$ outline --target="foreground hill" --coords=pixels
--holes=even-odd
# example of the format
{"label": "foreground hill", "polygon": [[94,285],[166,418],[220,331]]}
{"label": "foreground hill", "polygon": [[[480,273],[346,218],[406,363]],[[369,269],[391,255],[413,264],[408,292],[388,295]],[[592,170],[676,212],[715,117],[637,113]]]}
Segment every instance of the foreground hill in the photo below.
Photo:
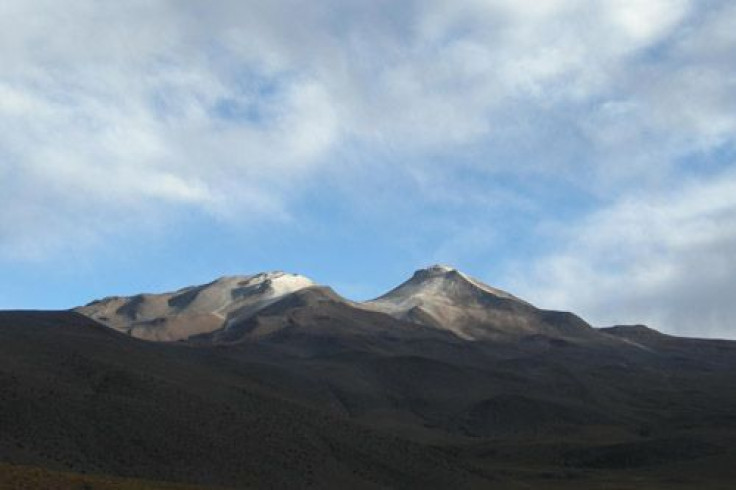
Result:
{"label": "foreground hill", "polygon": [[[92,473],[99,478],[136,478],[144,481],[238,488],[684,488],[729,488],[736,474],[736,342],[677,338],[638,325],[595,329],[574,314],[543,310],[448,267],[437,266],[418,271],[405,283],[376,300],[358,304],[298,276],[275,273],[226,279],[164,295],[103,300],[78,310],[108,318],[107,326],[75,312],[0,312],[0,460],[19,473],[43,469],[61,480]],[[189,328],[186,320],[214,312],[220,315],[219,327]],[[179,342],[138,340],[141,321],[150,332],[164,324],[167,336],[143,336],[152,339],[178,338]],[[274,287],[272,279],[287,276],[294,289]]]}
{"label": "foreground hill", "polygon": [[[458,483],[471,489],[484,480],[466,469],[456,457],[443,451],[373,431],[347,419],[290,402],[261,387],[279,379],[262,370],[219,356],[216,351],[147,343],[120,334],[72,312],[4,312],[0,314],[0,384],[3,396],[0,402],[0,461],[58,470],[237,487],[290,488],[313,485],[322,488],[376,488],[406,486],[412,481],[429,488],[443,488]],[[256,373],[265,377],[253,382]]]}

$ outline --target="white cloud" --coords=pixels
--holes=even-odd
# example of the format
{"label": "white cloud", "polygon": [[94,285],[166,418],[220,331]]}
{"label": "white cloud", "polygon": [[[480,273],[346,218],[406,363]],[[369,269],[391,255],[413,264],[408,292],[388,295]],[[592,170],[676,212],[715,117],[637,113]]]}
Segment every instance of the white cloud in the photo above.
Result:
{"label": "white cloud", "polygon": [[[91,238],[109,234],[109,223],[118,222],[122,232],[143,230],[142,224],[165,209],[184,205],[226,218],[247,209],[249,220],[286,216],[285,195],[306,172],[312,171],[333,144],[337,130],[336,118],[324,86],[311,80],[308,73],[283,79],[278,73],[259,72],[257,59],[240,59],[226,52],[223,60],[209,52],[217,50],[218,32],[193,37],[186,29],[196,12],[180,13],[165,2],[141,2],[123,7],[95,2],[77,2],[71,5],[43,2],[10,2],[5,4],[0,32],[0,52],[4,61],[0,72],[0,162],[7,177],[0,183],[4,204],[0,210],[0,227],[8,231],[1,237],[4,255],[39,257],[65,245],[80,247]],[[132,214],[147,215],[149,219],[121,220],[121,216]],[[225,114],[229,105],[245,107],[242,113]],[[271,90],[266,98],[258,91]]]}
{"label": "white cloud", "polygon": [[603,16],[611,18],[613,24],[622,28],[624,34],[633,42],[646,45],[666,34],[683,19],[690,7],[690,2],[686,0],[657,0],[645,2],[639,2],[635,0],[613,0],[606,3]]}
{"label": "white cloud", "polygon": [[575,224],[560,223],[557,233],[562,234],[563,248],[537,260],[531,269],[521,268],[522,276],[516,278],[517,287],[529,296],[547,307],[566,308],[583,314],[599,325],[644,322],[668,332],[696,336],[735,336],[732,320],[736,314],[736,305],[729,299],[736,288],[736,175],[731,172],[708,179],[691,182],[681,188],[652,195],[629,196]]}

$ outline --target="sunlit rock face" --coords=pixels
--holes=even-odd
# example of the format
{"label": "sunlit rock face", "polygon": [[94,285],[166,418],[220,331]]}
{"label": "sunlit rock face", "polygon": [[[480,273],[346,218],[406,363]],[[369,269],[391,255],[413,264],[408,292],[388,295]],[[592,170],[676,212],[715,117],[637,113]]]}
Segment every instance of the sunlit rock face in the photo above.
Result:
{"label": "sunlit rock face", "polygon": [[491,287],[472,277],[446,265],[436,265],[423,269],[417,270],[410,279],[386,294],[374,300],[364,303],[365,307],[381,311],[400,319],[446,329],[467,340],[495,339],[512,336],[526,336],[536,334],[556,336],[587,336],[591,329],[583,320],[570,313],[541,310],[526,302],[504,291]]}
{"label": "sunlit rock face", "polygon": [[96,301],[75,310],[114,329],[145,340],[175,341],[225,328],[231,322],[241,321],[293,292],[316,285],[313,281],[303,276],[278,271],[245,276],[233,276],[223,277],[204,285],[189,287],[173,292],[158,294],[141,294],[129,297],[111,297]]}
{"label": "sunlit rock face", "polygon": [[[509,340],[537,335],[549,338],[587,338],[595,334],[589,325],[571,313],[542,310],[504,291],[492,287],[454,268],[443,265],[436,265],[416,271],[410,279],[376,299],[360,303],[348,300],[331,291],[325,298],[332,303],[340,303],[341,324],[346,328],[359,318],[363,321],[366,311],[376,315],[371,321],[377,329],[386,324],[381,318],[391,317],[405,325],[412,324],[447,333],[464,340]],[[304,276],[277,271],[245,276],[227,276],[204,285],[189,287],[173,292],[158,294],[140,294],[128,297],[108,297],[75,310],[114,329],[142,339],[160,341],[178,341],[217,332],[211,339],[228,339],[234,337],[227,331],[233,326],[242,327],[247,320],[267,313],[269,317],[282,316],[279,322],[288,321],[290,312],[307,297],[314,303],[309,305],[310,315],[325,307],[323,301],[313,302],[316,292],[306,296],[294,296],[305,291],[313,291],[320,286]],[[323,311],[322,316],[336,314]],[[272,311],[277,306],[278,314]]]}

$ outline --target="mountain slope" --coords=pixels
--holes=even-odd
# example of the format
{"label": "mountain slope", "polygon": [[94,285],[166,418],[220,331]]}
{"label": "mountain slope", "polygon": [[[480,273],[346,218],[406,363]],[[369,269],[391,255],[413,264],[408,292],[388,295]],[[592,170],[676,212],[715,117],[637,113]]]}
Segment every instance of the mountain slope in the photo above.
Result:
{"label": "mountain slope", "polygon": [[[464,340],[515,341],[520,338],[532,336],[580,341],[612,341],[613,336],[603,336],[574,314],[540,309],[510,294],[487,285],[453,268],[438,265],[416,271],[409,280],[377,299],[361,303],[349,301],[330,290],[328,300],[321,304],[340,305],[345,315],[360,318],[373,311],[374,324],[381,325],[391,323],[374,315],[387,315],[401,321],[394,325],[398,332],[407,331],[407,323],[430,328],[414,329],[415,334],[432,336],[431,329],[442,331]],[[245,276],[224,277],[205,285],[186,288],[172,293],[138,295],[130,297],[111,297],[96,301],[74,310],[93,319],[137,338],[160,341],[178,341],[215,333],[210,339],[216,341],[230,341],[239,336],[244,341],[243,327],[260,312],[275,304],[277,310],[284,310],[294,306],[308,296],[317,303],[316,284],[303,276],[278,272]],[[250,339],[269,328],[277,328],[273,326],[252,330]],[[293,296],[307,290],[312,290],[299,297]],[[272,312],[260,318],[278,316]]]}
{"label": "mountain slope", "polygon": [[315,285],[311,280],[303,276],[278,272],[271,272],[247,276],[223,277],[205,285],[185,288],[172,293],[154,294],[141,294],[130,297],[109,297],[75,309],[80,313],[117,330],[138,338],[161,341],[173,341],[185,339],[195,335],[211,332],[224,327],[230,322],[242,320],[292,292]]}
{"label": "mountain slope", "polygon": [[276,345],[289,348],[293,353],[299,348],[303,354],[311,356],[346,350],[363,351],[374,353],[405,353],[411,342],[436,340],[445,343],[457,343],[461,340],[449,332],[440,331],[418,324],[399,321],[383,313],[364,309],[346,300],[327,287],[313,286],[295,292],[285,296],[246,318],[230,321],[226,328],[191,339],[200,343],[219,345],[236,343],[258,343],[262,345]]}
{"label": "mountain slope", "polygon": [[571,313],[542,310],[510,294],[487,285],[451,267],[436,265],[415,272],[409,280],[377,299],[364,303],[364,307],[383,312],[400,319],[448,330],[465,340],[498,340],[510,337],[515,338],[532,335],[541,335],[557,337],[592,338],[598,336],[586,322]]}
{"label": "mountain slope", "polygon": [[427,488],[482,488],[487,481],[467,470],[460,460],[441,450],[392,437],[355,424],[347,419],[291,402],[265,387],[269,372],[240,358],[231,358],[209,348],[194,348],[182,345],[145,342],[121,335],[73,312],[0,312],[0,461],[59,470],[243,488],[406,488],[414,484]]}

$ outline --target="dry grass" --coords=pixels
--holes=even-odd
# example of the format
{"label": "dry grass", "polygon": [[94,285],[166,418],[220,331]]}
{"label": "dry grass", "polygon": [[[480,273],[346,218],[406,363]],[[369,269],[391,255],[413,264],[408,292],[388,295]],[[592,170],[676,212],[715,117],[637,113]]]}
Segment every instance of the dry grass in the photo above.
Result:
{"label": "dry grass", "polygon": [[49,490],[196,490],[213,489],[213,487],[204,487],[157,481],[152,481],[96,475],[85,475],[73,473],[53,471],[39,467],[15,465],[0,463],[0,489],[15,490],[36,490],[40,489]]}

